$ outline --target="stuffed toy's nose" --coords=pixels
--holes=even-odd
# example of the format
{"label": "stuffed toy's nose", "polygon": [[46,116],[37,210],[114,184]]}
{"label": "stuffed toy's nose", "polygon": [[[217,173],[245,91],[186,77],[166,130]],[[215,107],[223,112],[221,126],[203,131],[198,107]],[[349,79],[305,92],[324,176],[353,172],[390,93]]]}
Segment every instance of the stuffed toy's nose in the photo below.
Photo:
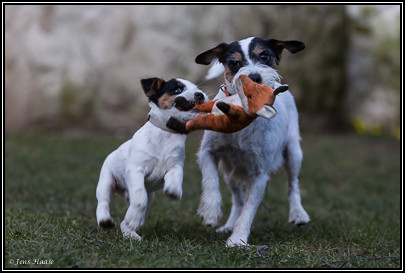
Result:
{"label": "stuffed toy's nose", "polygon": [[246,75],[242,75],[238,78],[240,79],[243,86],[246,86],[250,84],[255,83]]}

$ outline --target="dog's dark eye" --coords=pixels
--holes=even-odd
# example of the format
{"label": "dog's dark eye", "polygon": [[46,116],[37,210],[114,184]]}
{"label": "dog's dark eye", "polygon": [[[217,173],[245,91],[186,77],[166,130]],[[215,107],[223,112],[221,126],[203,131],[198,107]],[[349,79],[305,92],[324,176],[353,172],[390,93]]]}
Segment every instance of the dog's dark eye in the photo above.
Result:
{"label": "dog's dark eye", "polygon": [[230,62],[229,60],[228,67],[229,67],[231,72],[233,73],[237,73],[237,72],[240,68],[242,65],[243,64],[239,61],[235,60],[231,60]]}
{"label": "dog's dark eye", "polygon": [[270,56],[268,54],[264,53],[263,53],[261,54],[260,55],[260,60],[266,62],[268,62],[270,60]]}
{"label": "dog's dark eye", "polygon": [[184,91],[180,88],[178,88],[174,90],[173,93],[176,94],[180,94]]}
{"label": "dog's dark eye", "polygon": [[230,66],[228,67],[235,68],[236,68],[240,66],[240,61],[237,61],[234,60],[230,61],[228,65]]}
{"label": "dog's dark eye", "polygon": [[251,95],[249,95],[247,96],[248,100],[251,100],[252,99]]}

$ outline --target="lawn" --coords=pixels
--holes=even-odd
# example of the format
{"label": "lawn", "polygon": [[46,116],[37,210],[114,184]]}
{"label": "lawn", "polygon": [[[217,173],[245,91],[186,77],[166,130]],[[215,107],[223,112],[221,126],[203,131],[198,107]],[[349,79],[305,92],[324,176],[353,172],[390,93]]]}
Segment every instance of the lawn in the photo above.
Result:
{"label": "lawn", "polygon": [[[228,235],[216,234],[215,228],[204,227],[196,213],[200,198],[200,171],[196,163],[196,153],[199,145],[200,133],[192,133],[187,141],[183,198],[179,201],[172,201],[160,191],[156,194],[144,226],[138,232],[143,238],[142,242],[123,239],[118,226],[111,230],[103,230],[97,227],[95,215],[96,202],[95,191],[103,158],[125,140],[99,136],[71,137],[56,135],[14,135],[5,137],[4,180],[4,268],[184,268],[401,268],[401,221],[402,215],[401,194],[400,141],[389,138],[343,134],[339,135],[304,133],[302,143],[304,158],[300,179],[302,202],[312,220],[309,224],[299,227],[288,224],[288,206],[286,192],[286,174],[281,170],[274,174],[254,220],[248,248],[228,249],[224,247]],[[126,202],[116,194],[112,199],[111,211],[117,223],[122,222],[126,209]],[[230,209],[230,194],[222,182],[221,187],[223,199],[223,224]]]}

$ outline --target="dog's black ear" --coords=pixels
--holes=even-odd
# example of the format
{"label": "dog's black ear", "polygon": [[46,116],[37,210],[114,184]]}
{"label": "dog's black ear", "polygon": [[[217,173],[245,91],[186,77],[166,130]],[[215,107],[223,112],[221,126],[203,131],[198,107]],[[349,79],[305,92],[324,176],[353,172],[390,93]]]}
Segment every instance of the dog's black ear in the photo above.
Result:
{"label": "dog's black ear", "polygon": [[226,43],[222,43],[217,46],[211,49],[200,54],[196,57],[195,62],[198,64],[208,65],[216,58],[220,60],[221,60],[221,57],[225,51],[227,47],[227,45]]}
{"label": "dog's black ear", "polygon": [[278,65],[279,63],[283,49],[287,49],[290,53],[294,54],[305,49],[305,45],[303,42],[295,40],[283,41],[278,40],[274,39],[269,39],[267,41],[270,47],[276,54],[276,61]]}
{"label": "dog's black ear", "polygon": [[156,94],[156,92],[162,89],[164,82],[164,80],[160,78],[156,77],[153,78],[143,79],[142,78],[141,83],[142,87],[146,96],[150,98],[151,97]]}

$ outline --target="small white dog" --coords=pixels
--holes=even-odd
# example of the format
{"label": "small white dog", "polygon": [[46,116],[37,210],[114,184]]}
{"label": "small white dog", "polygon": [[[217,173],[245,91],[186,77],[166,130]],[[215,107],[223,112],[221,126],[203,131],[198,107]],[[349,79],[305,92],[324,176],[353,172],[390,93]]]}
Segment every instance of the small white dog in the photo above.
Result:
{"label": "small white dog", "polygon": [[129,237],[136,240],[142,240],[136,232],[143,224],[155,191],[163,187],[164,192],[173,199],[180,199],[182,195],[182,186],[186,136],[170,132],[165,125],[170,116],[174,117],[185,122],[198,115],[198,110],[194,107],[194,103],[204,103],[208,100],[207,96],[192,83],[182,79],[172,79],[166,82],[159,78],[141,79],[141,84],[146,95],[149,99],[149,105],[151,109],[148,122],[135,133],[132,139],[124,143],[107,157],[102,167],[96,193],[98,201],[96,213],[98,225],[104,228],[112,228],[115,224],[109,210],[110,197],[113,192],[117,192],[125,196],[129,204],[125,217],[120,226],[124,237]]}
{"label": "small white dog", "polygon": [[[215,226],[222,215],[221,208],[221,197],[219,186],[218,169],[223,172],[225,181],[232,194],[232,206],[230,214],[224,226],[220,227],[216,232],[233,232],[225,244],[230,247],[247,245],[250,229],[257,209],[262,199],[270,174],[278,169],[283,163],[287,172],[288,178],[289,222],[299,225],[309,222],[310,218],[302,206],[298,181],[298,175],[301,167],[302,155],[299,130],[298,115],[294,99],[290,92],[287,91],[278,95],[273,106],[277,110],[277,115],[271,119],[259,117],[249,126],[238,132],[230,134],[224,134],[211,131],[205,131],[198,156],[200,167],[202,171],[202,194],[198,212],[205,224]],[[274,89],[280,86],[280,77],[274,68],[279,63],[282,51],[286,49],[291,53],[296,53],[304,49],[304,44],[299,41],[284,41],[251,37],[228,44],[222,43],[196,57],[196,63],[207,65],[217,58],[222,67],[227,91],[232,95],[237,93],[233,84],[235,78],[242,74],[248,75],[251,79],[261,84],[269,85]],[[221,99],[226,96],[222,90],[214,99]],[[246,192],[242,191],[245,184]]]}

